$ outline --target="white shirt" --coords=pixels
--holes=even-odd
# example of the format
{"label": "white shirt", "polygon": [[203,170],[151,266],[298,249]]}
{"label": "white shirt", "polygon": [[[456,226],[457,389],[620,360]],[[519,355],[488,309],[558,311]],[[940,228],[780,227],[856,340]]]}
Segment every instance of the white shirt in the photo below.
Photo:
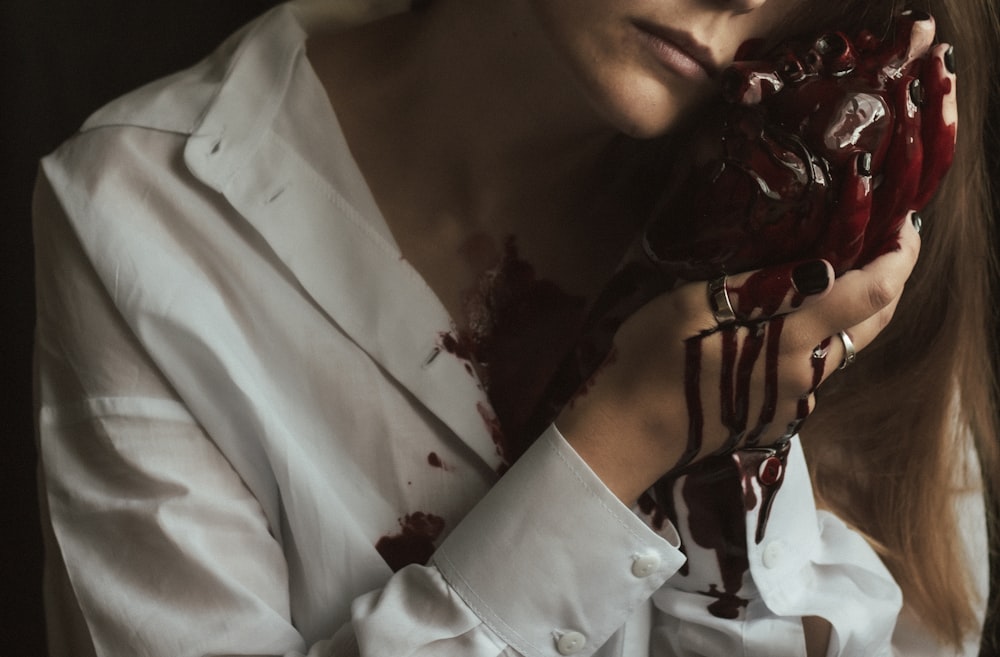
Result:
{"label": "white shirt", "polygon": [[[316,17],[282,5],[256,21],[192,69],[138,90],[95,114],[75,137],[44,161],[36,202],[38,426],[48,563],[46,581],[52,653],[181,657],[201,655],[478,656],[804,655],[801,615],[823,615],[835,628],[829,655],[890,655],[901,602],[899,589],[869,546],[834,516],[816,510],[800,447],[794,440],[783,482],[761,543],[748,528],[749,569],[739,594],[748,601],[737,619],[720,619],[707,612],[713,561],[691,552],[691,574],[677,575],[685,561],[677,531],[620,504],[552,426],[501,479],[501,458],[488,427],[489,401],[463,362],[439,348],[452,323],[441,303],[400,253],[348,149],[324,92],[303,52]],[[973,494],[971,544],[986,555],[981,500]],[[929,638],[909,654],[942,654]],[[910,639],[924,634],[911,620],[904,633]]]}

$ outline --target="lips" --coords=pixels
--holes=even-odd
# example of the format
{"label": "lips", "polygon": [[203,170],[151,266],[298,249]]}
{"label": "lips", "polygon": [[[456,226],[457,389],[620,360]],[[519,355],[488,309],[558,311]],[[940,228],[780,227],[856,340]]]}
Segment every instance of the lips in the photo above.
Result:
{"label": "lips", "polygon": [[715,77],[720,69],[715,64],[711,51],[689,34],[660,25],[637,20],[633,22],[637,29],[650,39],[651,43],[665,63],[671,68],[684,75],[700,77],[693,69],[694,65],[701,69],[701,75],[708,77]]}

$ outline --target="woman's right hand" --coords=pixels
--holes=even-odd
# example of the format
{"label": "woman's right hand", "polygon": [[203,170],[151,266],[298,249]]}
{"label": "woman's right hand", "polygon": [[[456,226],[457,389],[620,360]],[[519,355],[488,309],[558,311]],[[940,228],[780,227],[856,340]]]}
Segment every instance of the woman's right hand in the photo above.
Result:
{"label": "woman's right hand", "polygon": [[612,352],[588,386],[564,408],[555,422],[561,433],[604,482],[625,504],[631,504],[663,475],[699,457],[752,444],[769,445],[794,433],[814,405],[814,391],[842,362],[846,348],[836,334],[845,330],[859,352],[889,323],[919,251],[919,234],[909,220],[899,231],[897,249],[887,244],[886,253],[859,270],[848,271],[834,282],[832,268],[823,260],[775,267],[729,277],[726,287],[738,320],[720,326],[712,312],[705,282],[689,283],[653,299],[622,324],[615,336]]}

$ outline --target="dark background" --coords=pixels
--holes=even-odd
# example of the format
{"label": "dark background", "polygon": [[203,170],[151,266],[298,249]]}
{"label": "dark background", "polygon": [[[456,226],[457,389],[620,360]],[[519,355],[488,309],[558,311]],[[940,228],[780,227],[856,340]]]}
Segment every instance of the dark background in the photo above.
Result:
{"label": "dark background", "polygon": [[[41,544],[35,488],[35,457],[31,410],[31,342],[33,307],[30,200],[38,159],[71,135],[89,114],[113,98],[148,81],[197,62],[238,26],[275,4],[275,0],[0,0],[0,258],[0,312],[3,319],[0,341],[0,434],[3,444],[0,462],[0,652],[27,657],[45,655],[41,599]],[[1000,180],[996,148],[991,168]],[[994,102],[993,116],[1000,116],[1000,103]],[[1000,623],[995,623],[994,636],[1000,634]],[[998,654],[984,650],[984,657]]]}

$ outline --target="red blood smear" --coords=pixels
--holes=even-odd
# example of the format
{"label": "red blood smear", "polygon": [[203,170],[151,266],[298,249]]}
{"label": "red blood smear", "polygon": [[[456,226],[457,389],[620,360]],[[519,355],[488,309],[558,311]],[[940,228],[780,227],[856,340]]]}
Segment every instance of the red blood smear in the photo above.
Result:
{"label": "red blood smear", "polygon": [[[513,463],[554,418],[554,413],[539,416],[534,413],[559,363],[579,340],[586,309],[585,299],[566,293],[553,283],[537,277],[534,268],[519,256],[512,236],[506,242],[503,255],[498,265],[481,276],[475,289],[466,294],[463,303],[465,327],[442,337],[442,346],[446,351],[471,362],[479,373],[493,410],[479,408],[487,423],[506,465]],[[578,388],[586,379],[577,379]]]}
{"label": "red blood smear", "polygon": [[699,545],[715,552],[722,578],[722,590],[712,587],[706,594],[719,598],[707,607],[713,615],[723,618],[737,618],[739,609],[748,603],[737,595],[742,585],[743,577],[750,566],[746,549],[745,512],[739,474],[733,457],[727,455],[706,459],[693,466],[685,478],[682,487],[682,494],[689,511],[688,524],[692,539]]}
{"label": "red blood smear", "polygon": [[765,365],[764,397],[762,403],[757,425],[746,437],[746,445],[755,446],[771,425],[775,416],[777,399],[778,359],[780,348],[780,338],[785,318],[779,317],[770,321],[768,326]]}
{"label": "red blood smear", "polygon": [[[921,209],[929,202],[939,183],[952,164],[957,125],[946,125],[939,106],[935,102],[925,106],[923,120],[924,130],[926,167],[920,186],[919,194],[913,205],[913,209]],[[952,91],[952,80],[943,77],[939,82],[933,74],[928,83],[928,94],[930,98],[946,95]],[[944,63],[933,60],[934,72],[939,72]]]}
{"label": "red blood smear", "polygon": [[394,573],[411,564],[427,564],[435,549],[434,543],[441,534],[445,526],[445,522],[441,517],[421,512],[415,512],[400,520],[402,531],[398,534],[383,536],[374,546]]}
{"label": "red blood smear", "polygon": [[[741,478],[744,496],[744,509],[749,512],[756,506],[757,501],[751,481],[756,480],[761,485],[761,507],[758,513],[758,520],[755,532],[755,541],[758,545],[763,539],[774,498],[783,483],[790,443],[786,441],[770,449],[747,449],[738,451],[734,455]],[[777,457],[781,463],[781,467],[779,475],[771,485],[764,485],[758,476],[761,464],[770,457]]]}
{"label": "red blood smear", "polygon": [[700,339],[692,338],[685,341],[685,392],[688,414],[688,435],[686,447],[675,469],[678,470],[688,465],[697,455],[701,449],[703,437],[704,419],[700,390],[701,358],[701,343]]}

